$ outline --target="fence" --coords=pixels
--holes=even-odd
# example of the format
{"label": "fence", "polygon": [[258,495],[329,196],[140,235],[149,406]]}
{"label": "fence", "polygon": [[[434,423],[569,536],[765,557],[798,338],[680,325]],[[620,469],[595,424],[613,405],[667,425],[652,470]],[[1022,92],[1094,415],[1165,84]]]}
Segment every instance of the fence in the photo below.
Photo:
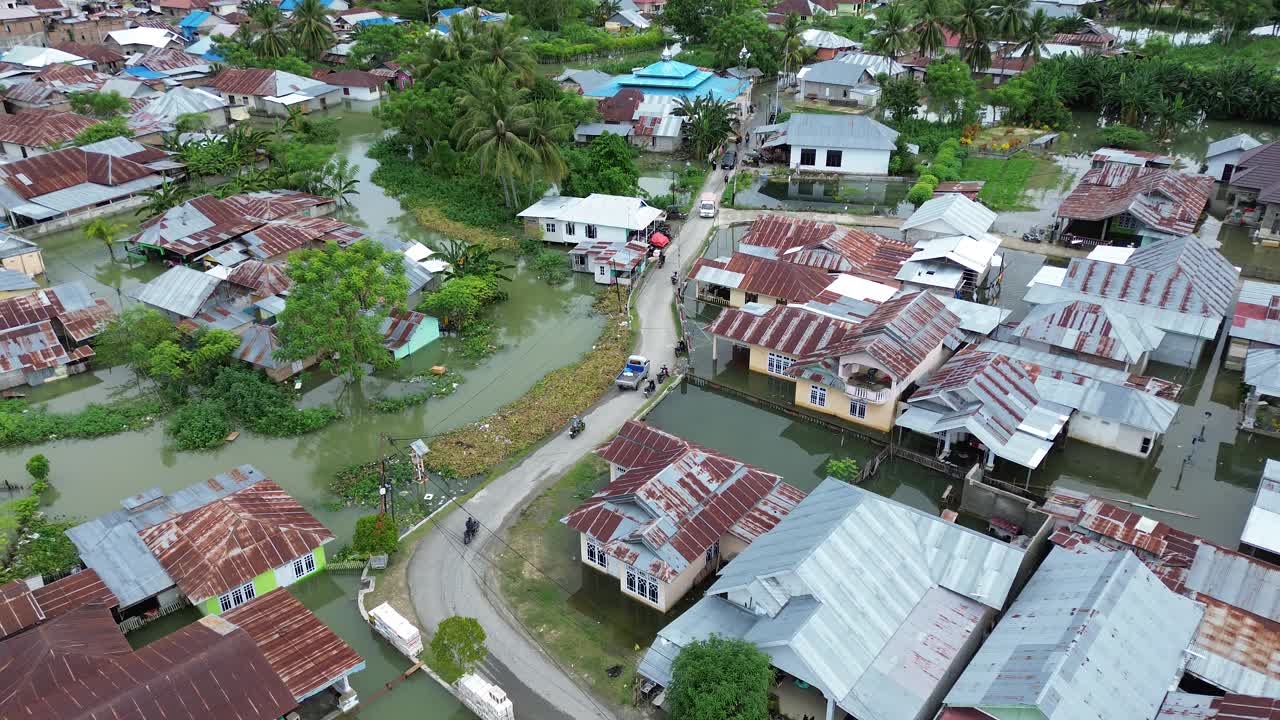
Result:
{"label": "fence", "polygon": [[893,452],[893,446],[887,446],[882,449],[862,468],[854,479],[852,484],[859,485],[869,479],[874,478],[884,460],[891,456]]}
{"label": "fence", "polygon": [[169,614],[176,612],[191,605],[186,599],[180,598],[172,603],[162,606],[154,612],[128,618],[121,622],[118,626],[121,632],[126,634]]}

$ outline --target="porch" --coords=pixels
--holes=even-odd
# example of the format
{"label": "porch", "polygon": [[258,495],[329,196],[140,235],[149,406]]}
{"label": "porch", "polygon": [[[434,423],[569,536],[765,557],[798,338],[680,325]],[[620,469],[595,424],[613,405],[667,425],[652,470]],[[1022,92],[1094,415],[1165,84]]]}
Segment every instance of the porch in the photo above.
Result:
{"label": "porch", "polygon": [[892,392],[893,380],[884,373],[873,368],[865,368],[850,375],[846,381],[845,392],[851,399],[858,400],[877,405],[885,403],[894,396]]}
{"label": "porch", "polygon": [[[827,700],[818,689],[781,671],[778,671],[776,683],[771,692],[771,700],[776,698],[776,709],[771,701],[771,717],[776,719],[797,720],[824,720],[827,716]],[[836,708],[832,717],[837,718],[845,717],[843,711]]]}

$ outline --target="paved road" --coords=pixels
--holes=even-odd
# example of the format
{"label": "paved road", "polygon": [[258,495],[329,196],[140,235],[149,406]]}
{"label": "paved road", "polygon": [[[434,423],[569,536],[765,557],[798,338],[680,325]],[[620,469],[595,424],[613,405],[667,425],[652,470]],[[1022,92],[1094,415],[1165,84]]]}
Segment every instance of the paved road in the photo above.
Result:
{"label": "paved road", "polygon": [[[458,614],[476,617],[485,629],[491,654],[481,671],[508,691],[519,717],[526,720],[598,719],[613,720],[616,716],[602,703],[597,702],[552,662],[492,595],[497,580],[488,561],[503,549],[490,532],[511,522],[525,504],[562,475],[590,449],[610,438],[646,402],[642,393],[609,393],[585,418],[587,427],[583,435],[573,440],[563,431],[510,471],[492,481],[466,504],[472,514],[487,527],[469,547],[458,542],[464,518],[459,512],[447,517],[454,532],[431,531],[416,547],[408,569],[411,598],[422,627],[432,629],[443,619]],[[677,257],[687,268],[714,221],[695,217],[686,221],[674,243],[676,248],[667,267],[653,274],[636,298],[641,327],[638,351],[650,358],[655,369],[664,364],[675,367],[673,351],[677,333],[670,308],[674,292],[667,278]],[[715,172],[701,191],[720,193],[724,185],[723,173]]]}

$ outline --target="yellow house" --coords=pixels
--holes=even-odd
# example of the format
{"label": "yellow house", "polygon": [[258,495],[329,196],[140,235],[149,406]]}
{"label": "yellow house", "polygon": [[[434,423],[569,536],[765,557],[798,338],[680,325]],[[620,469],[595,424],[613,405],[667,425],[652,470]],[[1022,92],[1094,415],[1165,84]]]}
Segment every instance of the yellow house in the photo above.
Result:
{"label": "yellow house", "polygon": [[0,268],[22,273],[33,278],[44,273],[45,269],[41,249],[37,244],[16,235],[0,231]]}
{"label": "yellow house", "polygon": [[853,312],[839,318],[816,311],[814,307],[756,308],[724,311],[708,329],[714,338],[723,338],[748,349],[751,371],[795,381],[794,404],[886,433],[894,425],[897,401],[905,389],[940,366],[961,343],[960,321],[935,295],[919,292],[901,296],[873,307],[860,320]]}
{"label": "yellow house", "polygon": [[698,581],[720,568],[787,515],[805,497],[802,492],[783,482],[779,477],[635,421],[629,421],[611,441],[595,451],[610,464],[610,483],[560,521],[580,532],[579,558],[591,569],[617,579],[620,591],[627,597],[665,613]]}

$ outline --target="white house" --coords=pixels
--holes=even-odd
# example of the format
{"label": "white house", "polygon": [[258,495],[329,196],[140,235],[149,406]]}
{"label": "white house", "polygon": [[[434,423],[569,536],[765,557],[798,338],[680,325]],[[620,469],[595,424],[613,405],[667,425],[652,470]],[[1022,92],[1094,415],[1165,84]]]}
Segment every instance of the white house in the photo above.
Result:
{"label": "white house", "polygon": [[296,108],[304,113],[316,110],[322,110],[341,102],[343,89],[322,81],[303,77],[280,70],[228,68],[219,73],[211,85],[232,105],[245,105],[252,114],[286,117],[290,108]]}
{"label": "white house", "polygon": [[320,78],[324,83],[341,88],[343,97],[347,99],[359,101],[376,101],[381,99],[384,89],[389,79],[369,72],[358,70],[343,70],[324,75]]}
{"label": "white house", "polygon": [[937,238],[963,236],[976,239],[985,237],[996,220],[996,213],[959,193],[950,193],[925,201],[901,226],[904,237]]}
{"label": "white house", "polygon": [[617,241],[584,240],[569,251],[571,269],[575,272],[590,273],[597,284],[613,285],[611,284],[631,285],[636,275],[643,270],[645,261],[649,254],[649,247],[643,240]]}
{"label": "white house", "polygon": [[623,244],[632,240],[646,241],[655,231],[655,224],[664,217],[664,211],[650,206],[641,198],[618,196],[594,193],[586,198],[559,196],[545,197],[519,214],[530,231],[537,227],[546,242],[577,245],[588,240]]}
{"label": "white house", "polygon": [[790,168],[825,173],[872,175],[887,175],[891,152],[895,150],[898,133],[887,126],[861,115],[836,115],[796,113],[783,123],[758,127],[752,133],[763,136],[760,148],[788,148]]}
{"label": "white house", "polygon": [[1241,133],[1224,139],[1211,142],[1207,147],[1205,167],[1202,172],[1221,182],[1229,182],[1236,165],[1244,153],[1263,144],[1248,134]]}
{"label": "white house", "polygon": [[989,288],[991,271],[1003,264],[997,253],[1002,240],[997,236],[985,233],[976,238],[963,235],[933,238],[915,242],[915,253],[901,268],[895,279],[903,283],[904,289],[918,289],[935,293],[945,298],[968,298],[979,297]]}
{"label": "white house", "polygon": [[1038,10],[1043,9],[1050,18],[1072,17],[1080,16],[1085,6],[1094,4],[1098,4],[1098,0],[1032,0],[1028,12],[1033,14]]}

